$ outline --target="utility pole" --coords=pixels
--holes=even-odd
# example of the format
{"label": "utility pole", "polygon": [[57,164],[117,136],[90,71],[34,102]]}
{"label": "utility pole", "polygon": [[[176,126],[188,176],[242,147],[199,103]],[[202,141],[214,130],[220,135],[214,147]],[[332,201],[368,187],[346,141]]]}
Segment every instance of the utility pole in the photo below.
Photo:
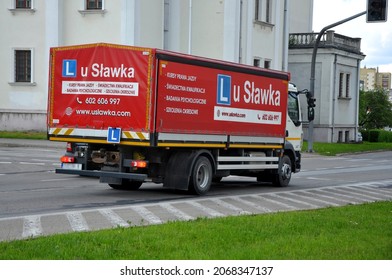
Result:
{"label": "utility pole", "polygon": [[[311,99],[310,103],[314,103],[315,73],[315,65],[317,52],[319,44],[324,33],[328,30],[339,25],[347,22],[361,16],[366,14],[367,12],[368,11],[364,11],[355,15],[337,22],[327,26],[322,29],[319,33],[316,39],[316,41],[314,45],[312,56],[311,67],[310,88],[310,92],[308,96],[308,104]],[[314,127],[313,120],[309,120],[308,135],[308,152],[313,152],[313,129]],[[309,106],[308,107],[308,115],[314,114],[314,108]]]}

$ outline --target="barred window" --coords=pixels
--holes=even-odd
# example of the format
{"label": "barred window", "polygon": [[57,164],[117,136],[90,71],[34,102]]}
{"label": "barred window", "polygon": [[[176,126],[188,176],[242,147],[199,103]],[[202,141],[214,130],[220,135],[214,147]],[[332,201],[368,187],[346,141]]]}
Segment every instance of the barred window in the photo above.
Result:
{"label": "barred window", "polygon": [[350,97],[350,76],[351,76],[350,74],[346,74],[346,90],[345,95],[346,97]]}
{"label": "barred window", "polygon": [[89,10],[101,10],[103,6],[102,5],[103,0],[86,0],[86,9]]}
{"label": "barred window", "polygon": [[31,0],[15,0],[15,8],[18,9],[30,9],[32,8],[31,4]]}
{"label": "barred window", "polygon": [[15,82],[31,82],[31,50],[15,50]]}
{"label": "barred window", "polygon": [[343,90],[344,86],[343,87],[344,83],[344,73],[340,73],[339,76],[339,97],[343,97],[343,92],[344,88]]}
{"label": "barred window", "polygon": [[350,98],[350,86],[351,76],[350,74],[340,73],[339,76],[339,98]]}

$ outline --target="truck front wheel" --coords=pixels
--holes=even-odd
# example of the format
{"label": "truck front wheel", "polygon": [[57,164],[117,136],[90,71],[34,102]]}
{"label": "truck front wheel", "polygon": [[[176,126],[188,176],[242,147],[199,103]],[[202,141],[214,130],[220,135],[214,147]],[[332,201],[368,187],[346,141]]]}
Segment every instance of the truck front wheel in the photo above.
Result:
{"label": "truck front wheel", "polygon": [[273,183],[275,186],[282,187],[286,187],[288,186],[291,179],[292,171],[292,165],[290,157],[288,155],[284,155],[282,159],[282,164],[281,168],[278,173],[273,178]]}
{"label": "truck front wheel", "polygon": [[210,189],[212,178],[213,177],[212,172],[212,168],[211,163],[205,156],[201,156],[199,157],[198,157],[194,164],[191,172],[190,183],[189,188],[190,192],[200,195],[203,195],[207,193]]}

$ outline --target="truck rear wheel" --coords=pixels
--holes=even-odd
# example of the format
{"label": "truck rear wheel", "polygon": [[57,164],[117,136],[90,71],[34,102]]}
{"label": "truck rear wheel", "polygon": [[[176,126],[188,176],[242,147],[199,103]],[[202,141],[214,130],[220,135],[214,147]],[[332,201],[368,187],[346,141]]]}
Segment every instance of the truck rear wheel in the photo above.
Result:
{"label": "truck rear wheel", "polygon": [[279,170],[278,174],[276,174],[273,178],[273,184],[278,187],[286,187],[288,186],[291,179],[292,171],[292,165],[290,157],[288,155],[284,155],[282,159],[282,163],[281,170]]}
{"label": "truck rear wheel", "polygon": [[199,156],[201,157],[198,157],[193,166],[191,173],[189,189],[190,192],[200,195],[203,195],[207,193],[210,189],[212,178],[213,177],[212,170],[211,162],[204,156]]}
{"label": "truck rear wheel", "polygon": [[109,184],[110,187],[117,190],[138,190],[141,186],[143,182],[139,181],[134,181],[123,179],[121,184]]}

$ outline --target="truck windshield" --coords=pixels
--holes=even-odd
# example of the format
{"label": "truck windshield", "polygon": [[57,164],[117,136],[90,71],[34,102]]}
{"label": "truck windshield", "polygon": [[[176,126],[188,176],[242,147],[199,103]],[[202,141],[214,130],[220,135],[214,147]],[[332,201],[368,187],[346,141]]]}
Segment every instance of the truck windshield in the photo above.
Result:
{"label": "truck windshield", "polygon": [[299,107],[298,96],[297,94],[293,92],[289,92],[288,97],[288,114],[291,119],[294,123],[299,123],[300,119]]}

